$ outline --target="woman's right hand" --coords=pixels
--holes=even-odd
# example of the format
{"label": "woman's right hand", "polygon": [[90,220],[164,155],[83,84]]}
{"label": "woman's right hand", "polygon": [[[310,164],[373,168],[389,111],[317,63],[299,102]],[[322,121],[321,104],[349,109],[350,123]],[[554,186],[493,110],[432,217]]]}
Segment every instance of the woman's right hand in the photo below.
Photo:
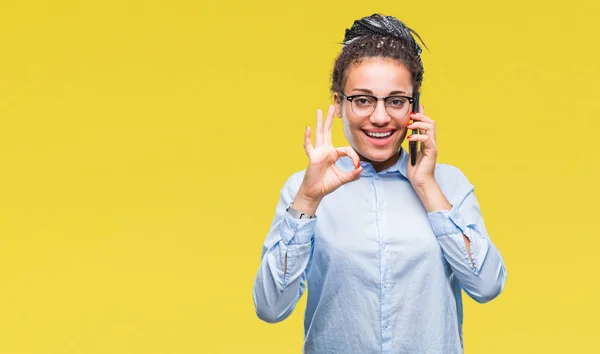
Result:
{"label": "woman's right hand", "polygon": [[[306,127],[304,141],[304,148],[309,159],[309,163],[304,178],[294,202],[294,208],[313,215],[316,208],[322,199],[324,197],[346,183],[359,179],[362,170],[359,157],[355,150],[349,146],[341,147],[337,148],[333,147],[331,137],[331,130],[334,118],[334,106],[330,105],[324,124],[323,121],[323,114],[320,108],[317,112],[315,139],[314,147],[311,143],[311,132],[310,127]],[[347,156],[351,158],[355,167],[354,170],[347,172],[338,168],[335,163],[341,156]]]}

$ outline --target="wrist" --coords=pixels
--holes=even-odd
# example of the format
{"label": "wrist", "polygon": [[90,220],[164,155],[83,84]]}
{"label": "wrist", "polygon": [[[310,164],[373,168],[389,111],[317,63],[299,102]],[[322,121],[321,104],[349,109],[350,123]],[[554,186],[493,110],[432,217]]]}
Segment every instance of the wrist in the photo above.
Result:
{"label": "wrist", "polygon": [[434,193],[438,188],[439,190],[439,186],[434,178],[429,178],[429,179],[418,181],[420,182],[413,182],[412,184],[414,189],[419,195],[422,194]]}
{"label": "wrist", "polygon": [[417,180],[411,180],[412,185],[415,190],[424,191],[435,189],[438,184],[433,175],[431,176],[425,177],[421,177]]}
{"label": "wrist", "polygon": [[437,182],[433,181],[433,182],[424,183],[414,187],[416,193],[420,199],[425,208],[428,213],[431,212],[443,210],[451,210],[452,206],[446,198]]}
{"label": "wrist", "polygon": [[300,192],[298,192],[295,197],[292,203],[292,207],[300,212],[314,216],[322,198],[311,198]]}

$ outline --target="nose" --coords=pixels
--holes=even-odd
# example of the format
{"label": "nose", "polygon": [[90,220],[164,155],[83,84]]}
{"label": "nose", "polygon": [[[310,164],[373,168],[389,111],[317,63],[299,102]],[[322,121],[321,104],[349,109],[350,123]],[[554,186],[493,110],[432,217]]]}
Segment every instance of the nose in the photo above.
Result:
{"label": "nose", "polygon": [[378,126],[383,126],[387,124],[391,119],[391,118],[388,114],[385,107],[385,102],[381,101],[378,101],[376,105],[375,109],[371,115],[370,118],[371,123]]}

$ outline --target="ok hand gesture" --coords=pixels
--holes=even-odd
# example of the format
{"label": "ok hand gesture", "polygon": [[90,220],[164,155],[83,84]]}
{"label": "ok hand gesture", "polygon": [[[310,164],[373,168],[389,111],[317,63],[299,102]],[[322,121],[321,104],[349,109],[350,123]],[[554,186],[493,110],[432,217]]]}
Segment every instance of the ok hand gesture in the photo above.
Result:
{"label": "ok hand gesture", "polygon": [[[311,132],[310,127],[306,127],[304,139],[304,146],[309,162],[303,181],[298,193],[303,200],[313,205],[312,209],[316,209],[316,205],[321,201],[323,197],[332,192],[344,184],[358,179],[362,170],[360,163],[359,156],[352,147],[348,146],[335,148],[332,144],[331,135],[331,130],[334,118],[334,106],[330,105],[324,124],[321,110],[317,111],[315,138],[314,147],[311,143]],[[348,172],[341,170],[334,164],[341,156],[348,156],[352,159],[355,169]],[[310,213],[313,210],[305,210]]]}

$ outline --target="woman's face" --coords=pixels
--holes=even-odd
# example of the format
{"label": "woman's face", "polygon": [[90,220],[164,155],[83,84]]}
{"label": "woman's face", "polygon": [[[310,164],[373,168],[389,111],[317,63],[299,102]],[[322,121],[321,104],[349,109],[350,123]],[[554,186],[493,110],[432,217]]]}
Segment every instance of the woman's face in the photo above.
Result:
{"label": "woman's face", "polygon": [[[409,114],[412,108],[408,107],[406,114],[400,117],[391,118],[386,110],[384,100],[378,100],[375,110],[368,116],[360,116],[353,112],[351,102],[338,94],[334,93],[336,115],[343,118],[344,133],[348,141],[361,157],[361,159],[372,163],[377,171],[390,167],[397,161],[399,148],[405,137],[407,131],[406,127],[410,119]],[[363,94],[375,96],[379,98],[396,95],[412,97],[411,75],[407,68],[398,61],[382,58],[365,58],[358,64],[351,64],[347,70],[347,78],[343,93],[347,96]]]}

